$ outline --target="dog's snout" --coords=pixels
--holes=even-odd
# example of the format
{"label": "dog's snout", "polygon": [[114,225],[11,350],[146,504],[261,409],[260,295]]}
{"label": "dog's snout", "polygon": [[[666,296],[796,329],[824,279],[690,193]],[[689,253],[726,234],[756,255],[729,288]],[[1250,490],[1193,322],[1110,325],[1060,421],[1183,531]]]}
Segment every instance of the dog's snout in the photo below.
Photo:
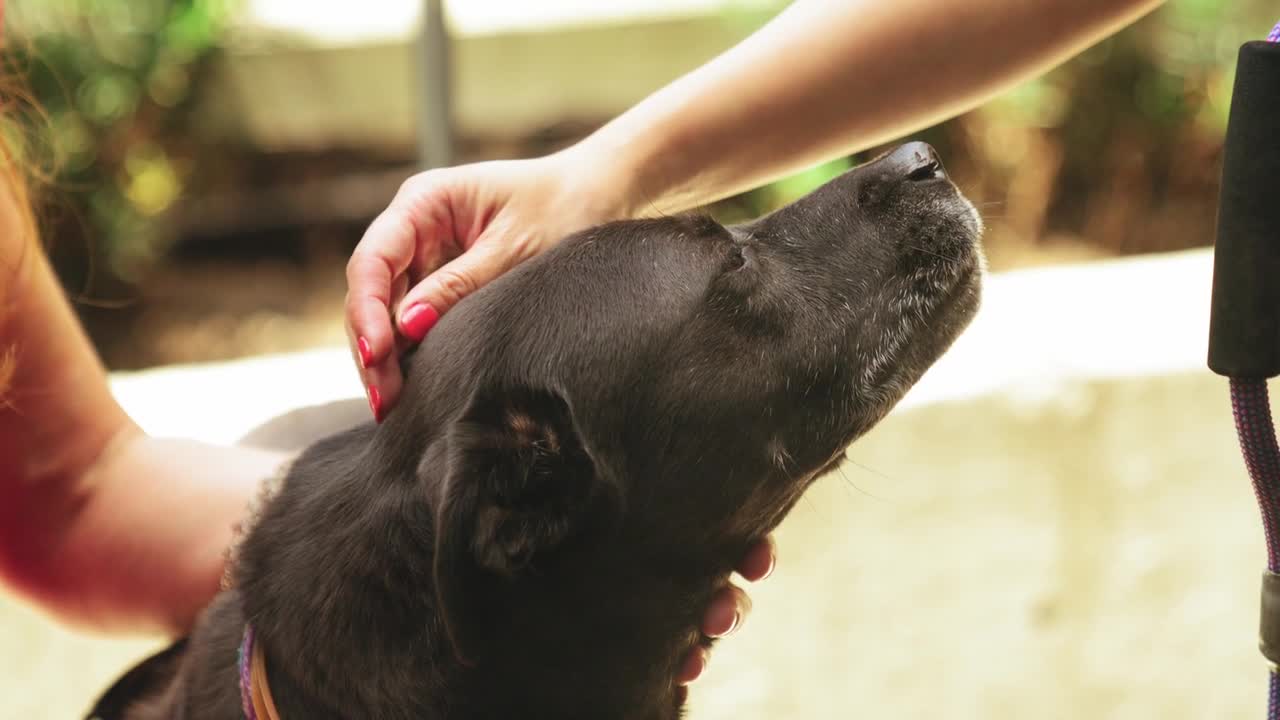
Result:
{"label": "dog's snout", "polygon": [[897,170],[909,181],[920,182],[946,178],[946,172],[936,151],[929,144],[922,142],[910,142],[891,152],[885,161]]}

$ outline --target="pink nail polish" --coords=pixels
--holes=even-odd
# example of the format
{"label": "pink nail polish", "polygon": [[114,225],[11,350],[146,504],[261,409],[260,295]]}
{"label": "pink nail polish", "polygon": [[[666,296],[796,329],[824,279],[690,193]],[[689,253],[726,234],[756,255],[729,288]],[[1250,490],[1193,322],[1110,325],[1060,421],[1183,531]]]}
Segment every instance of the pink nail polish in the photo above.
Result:
{"label": "pink nail polish", "polygon": [[370,408],[374,416],[376,422],[380,423],[382,419],[381,414],[381,399],[379,391],[376,387],[370,385],[367,389],[368,399]]}
{"label": "pink nail polish", "polygon": [[408,308],[401,316],[400,324],[404,334],[411,340],[415,342],[420,342],[439,319],[439,313],[434,307],[426,303],[416,303]]}
{"label": "pink nail polish", "polygon": [[367,369],[372,363],[372,354],[370,346],[366,338],[362,337],[357,337],[357,346],[361,367]]}

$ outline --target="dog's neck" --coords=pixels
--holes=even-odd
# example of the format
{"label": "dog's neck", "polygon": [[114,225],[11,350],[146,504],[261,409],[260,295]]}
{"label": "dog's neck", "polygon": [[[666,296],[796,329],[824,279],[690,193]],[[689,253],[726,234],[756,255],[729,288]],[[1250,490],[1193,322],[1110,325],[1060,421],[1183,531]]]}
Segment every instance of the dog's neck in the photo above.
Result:
{"label": "dog's neck", "polygon": [[546,710],[551,717],[677,718],[675,677],[681,660],[699,639],[695,609],[705,607],[718,582],[709,572],[678,574],[668,558],[656,558],[640,567],[602,559],[568,574],[495,591],[488,611],[492,653],[470,668],[461,663],[448,640],[435,603],[431,555],[432,515],[416,485],[359,467],[359,460],[330,454],[323,444],[298,459],[284,484],[264,508],[242,546],[236,572],[246,621],[252,624],[271,662],[271,687],[284,717],[374,714],[391,717],[409,713],[418,718],[467,718]]}

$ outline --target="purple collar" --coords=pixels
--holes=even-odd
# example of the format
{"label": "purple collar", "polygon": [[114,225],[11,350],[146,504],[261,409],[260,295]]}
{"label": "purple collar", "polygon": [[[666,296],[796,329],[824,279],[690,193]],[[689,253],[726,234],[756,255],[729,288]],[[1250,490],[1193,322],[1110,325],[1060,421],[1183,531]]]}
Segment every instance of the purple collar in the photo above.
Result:
{"label": "purple collar", "polygon": [[257,717],[252,697],[252,683],[251,670],[254,646],[254,631],[252,625],[246,624],[241,643],[238,650],[238,660],[237,660],[242,708],[246,720],[263,720]]}

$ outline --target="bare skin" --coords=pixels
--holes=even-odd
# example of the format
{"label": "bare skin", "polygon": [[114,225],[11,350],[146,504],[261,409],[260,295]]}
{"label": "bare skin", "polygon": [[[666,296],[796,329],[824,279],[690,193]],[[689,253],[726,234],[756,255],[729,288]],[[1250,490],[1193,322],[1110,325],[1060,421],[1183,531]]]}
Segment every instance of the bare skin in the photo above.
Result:
{"label": "bare skin", "polygon": [[224,547],[255,483],[283,459],[280,455],[243,448],[225,448],[150,437],[138,428],[111,396],[105,372],[53,276],[10,183],[0,183],[0,278],[4,278],[5,310],[0,317],[0,345],[15,352],[12,378],[0,414],[0,580],[70,623],[102,629],[178,632],[187,627],[217,590]]}

